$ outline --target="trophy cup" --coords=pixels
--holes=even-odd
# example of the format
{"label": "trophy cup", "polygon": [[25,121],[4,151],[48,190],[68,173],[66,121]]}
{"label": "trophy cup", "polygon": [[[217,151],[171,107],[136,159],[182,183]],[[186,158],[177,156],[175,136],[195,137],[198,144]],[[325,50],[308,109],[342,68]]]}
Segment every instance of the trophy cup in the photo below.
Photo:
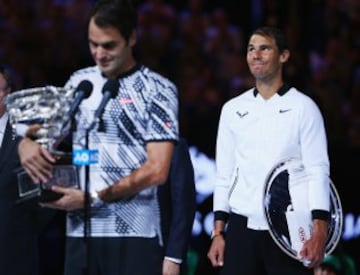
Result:
{"label": "trophy cup", "polygon": [[36,197],[43,202],[56,200],[61,197],[61,194],[51,191],[51,185],[57,185],[67,187],[78,187],[78,174],[76,169],[71,162],[71,152],[64,152],[57,150],[56,146],[61,138],[64,137],[69,130],[71,125],[71,119],[69,112],[73,100],[74,90],[51,86],[33,88],[16,91],[6,97],[6,104],[9,115],[9,120],[16,134],[20,128],[29,125],[39,124],[41,128],[36,132],[35,141],[42,145],[54,155],[57,161],[53,169],[53,178],[47,182],[39,184],[35,184],[23,168],[17,174],[18,180],[18,187],[19,201],[21,201]]}

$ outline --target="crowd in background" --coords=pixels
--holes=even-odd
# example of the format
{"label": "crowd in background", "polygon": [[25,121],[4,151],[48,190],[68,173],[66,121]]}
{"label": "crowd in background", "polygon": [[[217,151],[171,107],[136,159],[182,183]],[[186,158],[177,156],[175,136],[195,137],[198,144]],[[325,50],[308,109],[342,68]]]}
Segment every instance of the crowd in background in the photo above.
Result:
{"label": "crowd in background", "polygon": [[[321,107],[325,117],[330,145],[349,144],[356,146],[360,144],[360,2],[353,0],[313,0],[301,1],[247,0],[207,1],[203,0],[173,1],[152,0],[142,1],[136,0],[139,12],[139,38],[142,42],[137,50],[142,62],[169,77],[179,86],[181,105],[181,133],[208,155],[213,155],[218,115],[224,101],[242,92],[253,85],[244,59],[245,55],[247,36],[252,29],[261,25],[275,25],[286,31],[292,52],[290,63],[286,68],[286,78],[290,83],[305,91],[315,99]],[[34,1],[18,0],[10,1],[0,0],[0,30],[2,39],[0,45],[0,59],[11,66],[18,75],[17,84],[19,89],[41,86],[48,84],[62,86],[69,72],[92,62],[88,51],[86,33],[86,16],[94,0],[40,0]]]}
{"label": "crowd in background", "polygon": [[[285,78],[289,83],[304,91],[316,100],[324,115],[332,161],[333,177],[350,183],[354,181],[353,174],[340,167],[346,166],[347,170],[356,169],[354,165],[360,156],[360,2],[356,0],[287,0],[189,0],[185,1],[137,0],[139,14],[138,38],[142,41],[136,51],[142,62],[173,80],[179,86],[180,106],[180,131],[188,141],[210,156],[214,156],[216,133],[220,110],[224,102],[253,86],[252,78],[248,71],[245,58],[247,38],[251,30],[262,25],[274,25],[285,30],[290,43],[291,55],[290,61],[285,67]],[[11,0],[0,0],[0,61],[9,64],[17,76],[17,90],[48,85],[63,86],[70,72],[92,63],[85,31],[87,14],[94,0]],[[356,202],[345,202],[344,208],[355,206]],[[342,162],[346,158],[349,164]],[[339,186],[340,193],[344,187]]]}

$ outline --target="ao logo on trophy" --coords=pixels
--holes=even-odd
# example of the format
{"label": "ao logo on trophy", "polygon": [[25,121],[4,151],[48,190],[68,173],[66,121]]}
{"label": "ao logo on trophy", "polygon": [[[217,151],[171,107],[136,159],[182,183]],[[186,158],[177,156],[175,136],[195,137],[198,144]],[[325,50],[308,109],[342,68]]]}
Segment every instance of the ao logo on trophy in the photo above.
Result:
{"label": "ao logo on trophy", "polygon": [[73,153],[73,164],[81,166],[82,165],[88,165],[98,163],[98,157],[99,153],[98,150],[88,150],[83,149],[79,150],[74,150]]}

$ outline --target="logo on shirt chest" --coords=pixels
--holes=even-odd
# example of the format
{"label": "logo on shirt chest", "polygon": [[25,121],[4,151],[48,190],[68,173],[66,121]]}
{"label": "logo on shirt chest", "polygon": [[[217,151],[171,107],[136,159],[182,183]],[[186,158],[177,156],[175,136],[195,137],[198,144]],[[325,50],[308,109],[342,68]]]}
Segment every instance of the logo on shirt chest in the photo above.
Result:
{"label": "logo on shirt chest", "polygon": [[124,98],[120,98],[120,103],[123,104],[129,104],[134,103],[134,100],[130,98],[128,98],[122,97]]}
{"label": "logo on shirt chest", "polygon": [[291,109],[281,109],[280,108],[279,113],[285,113],[291,111]]}
{"label": "logo on shirt chest", "polygon": [[249,112],[247,111],[242,113],[238,111],[235,113],[241,118],[246,117],[244,116],[248,115]]}

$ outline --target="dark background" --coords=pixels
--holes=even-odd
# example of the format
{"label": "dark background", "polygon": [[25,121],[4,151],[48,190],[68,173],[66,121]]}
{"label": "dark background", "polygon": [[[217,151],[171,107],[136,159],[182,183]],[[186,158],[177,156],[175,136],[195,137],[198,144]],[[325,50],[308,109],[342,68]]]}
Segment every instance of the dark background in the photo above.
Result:
{"label": "dark background", "polygon": [[[317,102],[323,113],[327,131],[331,164],[331,176],[340,195],[345,216],[344,225],[344,236],[341,241],[341,247],[356,260],[358,268],[360,264],[360,201],[357,192],[359,181],[360,111],[360,2],[355,0],[334,1],[316,0],[295,1],[265,0],[205,0],[171,1],[150,0],[136,1],[139,11],[139,41],[136,52],[140,61],[168,77],[176,83],[179,89],[180,107],[180,131],[190,144],[211,162],[214,157],[215,140],[220,108],[225,101],[241,93],[254,84],[247,70],[245,55],[246,44],[250,31],[261,25],[274,25],[284,30],[290,43],[291,58],[285,69],[286,80],[310,96]],[[72,71],[92,64],[87,43],[87,15],[93,2],[88,0],[33,0],[0,0],[0,62],[8,64],[16,75],[17,90],[48,85],[63,86]],[[198,185],[199,203],[196,222],[201,228],[194,235],[189,253],[192,269],[202,274],[211,274],[206,255],[209,243],[209,237],[204,225],[208,222],[205,218],[212,208],[212,198],[208,188],[204,195]],[[62,268],[63,230],[63,216],[60,212],[40,237],[43,274],[54,274]],[[197,185],[209,174],[205,168],[197,177]],[[193,161],[201,161],[195,156]],[[208,179],[210,187],[212,182]]]}

